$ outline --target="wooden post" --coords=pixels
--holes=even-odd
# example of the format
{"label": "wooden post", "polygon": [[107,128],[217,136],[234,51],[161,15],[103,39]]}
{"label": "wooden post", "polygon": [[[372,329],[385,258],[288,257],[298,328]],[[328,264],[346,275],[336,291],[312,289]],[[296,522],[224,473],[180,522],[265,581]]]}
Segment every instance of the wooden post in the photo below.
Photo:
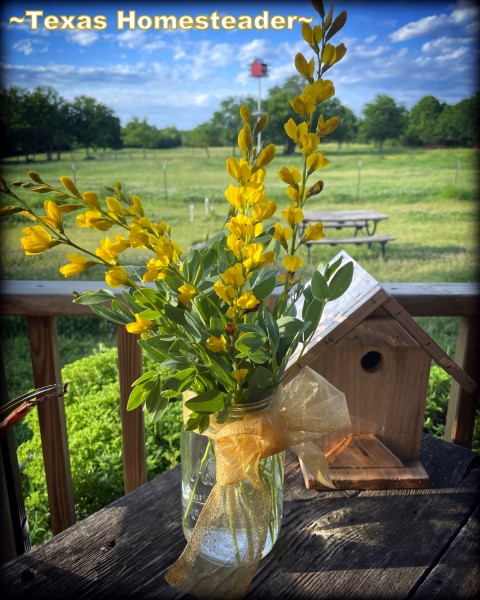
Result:
{"label": "wooden post", "polygon": [[140,407],[132,411],[127,411],[127,404],[131,389],[131,384],[142,374],[142,362],[141,349],[137,342],[137,337],[127,332],[124,326],[117,326],[117,333],[118,355],[120,387],[120,396],[122,427],[124,477],[124,491],[128,493],[146,482],[145,436],[143,412]]}
{"label": "wooden post", "polygon": [[[75,522],[73,489],[71,476],[64,403],[63,398],[49,400],[38,405],[38,411],[49,503],[51,518],[52,530],[54,535],[64,530]],[[34,381],[36,388],[55,383],[61,384],[61,379],[56,322],[54,317],[29,317],[27,320]]]}
{"label": "wooden post", "polygon": [[[468,394],[453,379],[451,387],[446,420],[445,439],[466,447],[471,448],[472,444],[474,424],[479,393],[479,388]],[[461,317],[455,358],[456,363],[464,369],[476,382],[480,385],[479,369],[480,361],[480,335],[479,331],[480,321],[479,317]]]}

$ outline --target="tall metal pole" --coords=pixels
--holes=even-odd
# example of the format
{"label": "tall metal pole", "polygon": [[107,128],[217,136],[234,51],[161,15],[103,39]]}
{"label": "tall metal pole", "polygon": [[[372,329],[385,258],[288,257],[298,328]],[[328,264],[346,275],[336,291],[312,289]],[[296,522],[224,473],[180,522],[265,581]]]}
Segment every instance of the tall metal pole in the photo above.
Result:
{"label": "tall metal pole", "polygon": [[[259,119],[261,115],[261,77],[258,77],[258,104],[257,106],[258,114]],[[259,131],[257,138],[257,145],[258,151],[260,151],[261,145],[261,131]]]}

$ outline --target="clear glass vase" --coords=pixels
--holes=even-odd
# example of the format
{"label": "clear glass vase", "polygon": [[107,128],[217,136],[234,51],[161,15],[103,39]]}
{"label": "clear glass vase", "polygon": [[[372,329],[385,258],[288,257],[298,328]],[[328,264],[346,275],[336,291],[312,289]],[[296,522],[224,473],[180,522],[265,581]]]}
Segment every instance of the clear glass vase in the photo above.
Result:
{"label": "clear glass vase", "polygon": [[[216,481],[216,467],[214,443],[206,436],[183,430],[181,440],[182,496],[182,524],[185,537],[189,540],[206,501]],[[283,512],[284,451],[261,460],[259,464],[259,477],[271,496],[271,507],[266,540],[262,554],[262,558],[270,552],[278,537],[281,525]],[[229,561],[229,555],[234,561],[232,545],[232,532],[225,527],[225,531],[215,531],[216,542],[208,549],[208,557],[211,561],[224,563]],[[235,542],[242,552],[242,544],[247,547],[248,522],[235,532]],[[237,485],[241,485],[247,497],[253,491],[251,482],[245,478]]]}

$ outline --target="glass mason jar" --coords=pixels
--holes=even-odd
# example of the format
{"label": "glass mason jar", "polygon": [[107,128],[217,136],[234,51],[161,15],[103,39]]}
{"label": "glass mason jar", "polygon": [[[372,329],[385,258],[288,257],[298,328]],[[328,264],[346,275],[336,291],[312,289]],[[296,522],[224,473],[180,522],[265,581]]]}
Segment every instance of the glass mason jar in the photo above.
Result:
{"label": "glass mason jar", "polygon": [[[202,509],[216,481],[216,467],[214,442],[206,436],[182,429],[181,444],[182,492],[182,524],[185,537],[189,540]],[[266,542],[263,550],[262,557],[268,554],[277,540],[280,530],[283,512],[284,451],[259,461],[259,475],[262,482],[270,494],[271,498],[271,507]],[[217,539],[224,539],[226,543],[216,543],[213,553],[211,548],[208,552],[208,558],[216,562],[224,563],[229,561],[229,555],[233,553],[231,532],[225,528],[224,532],[216,532]],[[239,417],[253,410],[260,410],[268,405],[269,398],[258,402],[245,405],[231,412],[231,416]],[[247,531],[237,531],[235,543],[247,545]],[[245,486],[247,495],[251,485],[249,480],[243,479],[240,485]]]}

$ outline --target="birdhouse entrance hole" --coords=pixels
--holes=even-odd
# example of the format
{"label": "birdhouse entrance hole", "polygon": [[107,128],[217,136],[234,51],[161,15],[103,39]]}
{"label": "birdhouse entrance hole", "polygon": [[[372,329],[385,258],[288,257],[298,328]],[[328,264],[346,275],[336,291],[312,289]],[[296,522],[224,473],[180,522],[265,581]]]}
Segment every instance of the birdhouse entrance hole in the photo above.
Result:
{"label": "birdhouse entrance hole", "polygon": [[363,370],[369,373],[373,373],[377,371],[380,367],[382,360],[382,355],[377,351],[368,351],[361,359],[361,365]]}

